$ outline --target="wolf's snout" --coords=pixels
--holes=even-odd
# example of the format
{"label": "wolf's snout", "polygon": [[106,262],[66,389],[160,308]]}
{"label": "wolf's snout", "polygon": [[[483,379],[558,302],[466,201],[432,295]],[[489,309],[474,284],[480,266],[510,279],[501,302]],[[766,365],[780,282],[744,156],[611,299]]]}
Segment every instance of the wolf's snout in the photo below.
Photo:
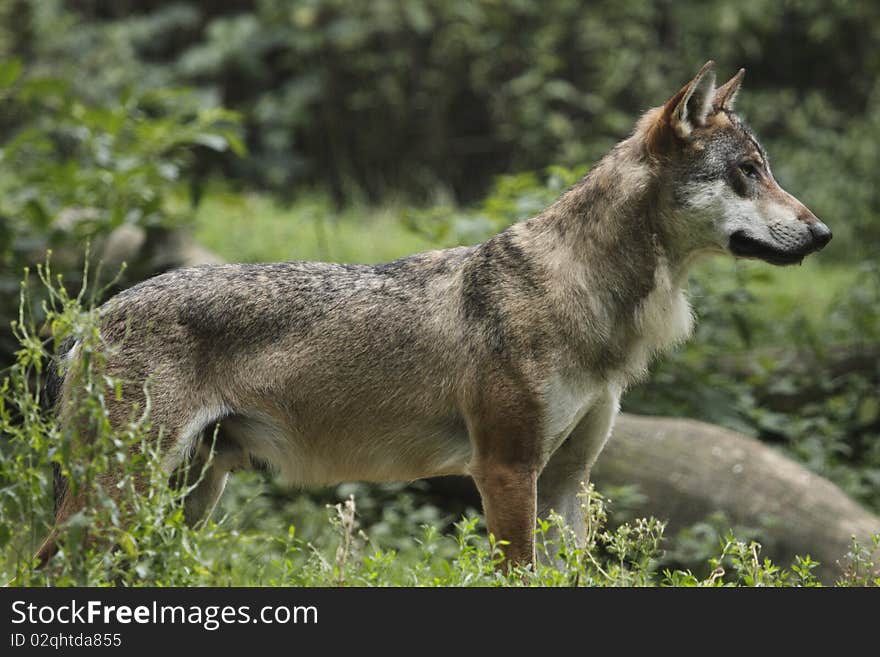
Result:
{"label": "wolf's snout", "polygon": [[822,222],[817,220],[809,225],[810,232],[816,244],[817,249],[821,249],[828,244],[832,238],[832,231]]}
{"label": "wolf's snout", "polygon": [[808,208],[786,193],[787,196],[796,204],[797,210],[797,217],[799,221],[808,226],[810,235],[812,239],[811,250],[820,250],[829,243],[832,237],[832,233],[828,226],[816,217]]}

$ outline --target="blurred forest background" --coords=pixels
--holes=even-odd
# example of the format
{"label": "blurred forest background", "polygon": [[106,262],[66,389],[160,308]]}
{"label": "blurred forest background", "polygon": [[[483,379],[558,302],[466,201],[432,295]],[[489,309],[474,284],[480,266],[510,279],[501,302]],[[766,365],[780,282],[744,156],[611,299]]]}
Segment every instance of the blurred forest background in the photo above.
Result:
{"label": "blurred forest background", "polygon": [[[880,139],[880,4],[845,0],[645,1],[507,0],[232,0],[164,2],[141,0],[0,0],[0,369],[12,362],[16,344],[8,324],[18,317],[20,280],[51,248],[53,267],[71,289],[78,289],[87,242],[109,281],[124,259],[129,265],[112,290],[186,261],[189,248],[203,248],[227,261],[312,259],[376,263],[420,250],[474,242],[541,210],[628,132],[641,112],[666,100],[709,58],[716,60],[720,83],[743,66],[748,70],[737,107],[766,146],[778,181],[832,228],[835,238],[826,250],[793,269],[720,259],[702,264],[692,276],[691,295],[699,320],[694,340],[654,368],[651,378],[624,398],[626,412],[700,419],[755,437],[839,486],[869,512],[880,513],[880,266],[880,189],[876,174]],[[328,500],[356,489],[372,532],[394,536],[394,514],[406,511],[428,522],[446,522],[461,510],[424,491],[348,486],[324,494]],[[669,563],[692,564],[713,549],[734,520],[718,513],[684,527],[668,546]],[[636,483],[610,488],[621,520],[644,504],[645,492]],[[245,477],[224,504],[235,505],[255,483]],[[766,541],[766,527],[736,527]],[[42,287],[31,283],[29,293],[39,300]]]}

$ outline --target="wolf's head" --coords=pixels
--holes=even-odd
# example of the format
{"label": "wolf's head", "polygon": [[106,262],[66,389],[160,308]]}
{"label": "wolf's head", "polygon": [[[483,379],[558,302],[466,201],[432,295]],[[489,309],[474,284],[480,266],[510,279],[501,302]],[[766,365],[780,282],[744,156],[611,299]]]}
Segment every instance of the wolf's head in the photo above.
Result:
{"label": "wolf's head", "polygon": [[783,265],[799,262],[808,254],[824,247],[831,239],[831,231],[809,209],[779,186],[772,174],[767,154],[754,135],[732,109],[744,75],[743,69],[723,86],[715,87],[714,63],[709,61],[694,78],[662,106],[647,113],[638,127],[649,152],[658,164],[657,173],[661,180],[660,188],[668,191],[663,201],[668,233],[687,252],[726,251],[738,257],[758,258],[774,264]]}

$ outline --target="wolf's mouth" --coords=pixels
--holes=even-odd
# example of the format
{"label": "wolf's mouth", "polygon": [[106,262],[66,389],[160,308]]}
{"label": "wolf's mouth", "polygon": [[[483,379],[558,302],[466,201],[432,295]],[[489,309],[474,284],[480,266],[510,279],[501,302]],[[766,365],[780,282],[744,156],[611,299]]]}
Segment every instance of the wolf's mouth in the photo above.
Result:
{"label": "wolf's mouth", "polygon": [[814,250],[809,248],[803,250],[793,251],[785,250],[761,240],[749,236],[743,231],[737,231],[729,236],[728,247],[732,254],[738,257],[760,259],[775,265],[788,265],[800,263],[804,257]]}

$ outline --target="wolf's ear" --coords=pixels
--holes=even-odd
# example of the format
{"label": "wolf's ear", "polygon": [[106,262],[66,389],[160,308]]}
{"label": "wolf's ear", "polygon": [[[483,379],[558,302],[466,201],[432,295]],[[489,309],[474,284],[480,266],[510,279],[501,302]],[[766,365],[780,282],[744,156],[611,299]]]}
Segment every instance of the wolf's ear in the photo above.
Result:
{"label": "wolf's ear", "polygon": [[738,93],[745,74],[745,69],[741,68],[730,80],[716,90],[712,104],[715,111],[722,110],[732,111],[736,97]]}
{"label": "wolf's ear", "polygon": [[715,91],[715,81],[714,62],[710,60],[705,64],[691,81],[681,89],[678,93],[668,100],[664,107],[664,114],[674,132],[681,138],[687,138],[695,127],[704,125],[706,118],[710,112]]}

